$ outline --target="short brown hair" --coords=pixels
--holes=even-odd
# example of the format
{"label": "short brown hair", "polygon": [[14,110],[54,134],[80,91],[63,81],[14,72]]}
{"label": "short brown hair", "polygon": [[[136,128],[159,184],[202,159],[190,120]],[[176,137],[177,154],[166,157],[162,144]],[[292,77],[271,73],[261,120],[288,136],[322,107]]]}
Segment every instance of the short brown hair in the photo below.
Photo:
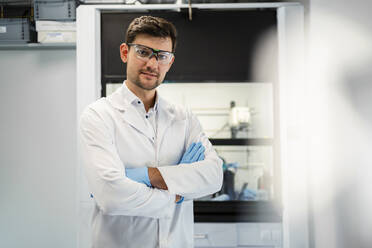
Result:
{"label": "short brown hair", "polygon": [[172,23],[168,21],[163,18],[150,16],[140,16],[142,17],[135,18],[130,24],[127,30],[126,35],[126,43],[132,43],[135,39],[137,35],[141,34],[145,34],[156,37],[161,37],[163,38],[170,37],[172,41],[172,52],[174,52],[176,47],[176,42],[177,32],[175,27]]}

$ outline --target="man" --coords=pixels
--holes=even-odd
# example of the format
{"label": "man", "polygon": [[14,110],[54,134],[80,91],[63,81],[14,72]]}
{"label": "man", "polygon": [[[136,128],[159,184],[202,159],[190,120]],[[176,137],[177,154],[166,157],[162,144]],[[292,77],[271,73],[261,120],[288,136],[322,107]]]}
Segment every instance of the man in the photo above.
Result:
{"label": "man", "polygon": [[142,16],[134,20],[127,29],[126,40],[120,47],[121,60],[127,64],[127,78],[119,89],[108,97],[99,99],[84,110],[80,122],[80,132],[84,157],[84,165],[90,189],[94,197],[95,205],[92,220],[92,245],[96,248],[153,248],[157,247],[188,248],[193,247],[193,199],[219,191],[222,184],[222,163],[203,131],[196,117],[188,111],[170,104],[160,97],[155,88],[160,85],[175,59],[174,54],[176,43],[176,31],[174,25],[161,18]]}

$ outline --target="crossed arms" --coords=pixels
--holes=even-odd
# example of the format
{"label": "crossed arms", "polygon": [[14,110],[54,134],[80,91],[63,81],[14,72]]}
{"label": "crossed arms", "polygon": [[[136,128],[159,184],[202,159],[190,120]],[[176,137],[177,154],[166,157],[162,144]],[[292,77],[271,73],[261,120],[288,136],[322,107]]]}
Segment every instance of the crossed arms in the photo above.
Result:
{"label": "crossed arms", "polygon": [[190,122],[189,127],[190,131],[188,134],[190,141],[200,141],[204,150],[203,159],[189,163],[181,163],[176,166],[172,165],[163,166],[156,168],[147,168],[147,172],[152,186],[151,188],[128,177],[113,140],[113,134],[110,130],[108,121],[94,109],[88,108],[83,114],[80,121],[80,133],[81,149],[83,157],[83,164],[90,189],[94,196],[96,202],[101,211],[109,215],[118,215],[141,216],[156,218],[170,218],[175,202],[179,201],[181,195],[186,201],[216,192],[221,188],[222,182],[222,162],[216,154],[207,138],[203,133],[199,123],[195,117],[191,116],[188,121]]}
{"label": "crossed arms", "polygon": [[[157,168],[148,167],[142,167],[140,168],[136,168],[126,169],[126,176],[131,179],[140,183],[147,185],[148,187],[152,187],[164,190],[169,190],[160,172]],[[191,144],[183,155],[179,163],[180,164],[188,164],[204,160],[205,157],[204,154],[205,149],[201,142],[195,143],[195,142]],[[175,202],[179,204],[183,201],[184,197],[176,194],[176,198]]]}

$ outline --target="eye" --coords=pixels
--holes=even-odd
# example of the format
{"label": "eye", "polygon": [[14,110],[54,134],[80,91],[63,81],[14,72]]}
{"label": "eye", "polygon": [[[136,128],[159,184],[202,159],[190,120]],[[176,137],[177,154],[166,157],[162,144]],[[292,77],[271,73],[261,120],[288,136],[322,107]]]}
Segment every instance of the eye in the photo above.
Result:
{"label": "eye", "polygon": [[158,59],[160,60],[167,61],[171,55],[167,53],[158,53]]}
{"label": "eye", "polygon": [[148,57],[150,54],[151,53],[150,50],[143,48],[137,48],[136,51],[139,56],[144,57]]}

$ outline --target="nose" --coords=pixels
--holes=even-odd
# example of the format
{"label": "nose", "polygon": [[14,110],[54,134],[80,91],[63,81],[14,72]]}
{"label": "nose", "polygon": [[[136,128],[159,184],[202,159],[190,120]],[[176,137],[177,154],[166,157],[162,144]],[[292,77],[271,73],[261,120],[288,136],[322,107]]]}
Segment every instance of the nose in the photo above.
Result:
{"label": "nose", "polygon": [[151,56],[147,62],[147,66],[153,68],[159,67],[158,66],[158,60],[156,55],[154,53],[153,56]]}

